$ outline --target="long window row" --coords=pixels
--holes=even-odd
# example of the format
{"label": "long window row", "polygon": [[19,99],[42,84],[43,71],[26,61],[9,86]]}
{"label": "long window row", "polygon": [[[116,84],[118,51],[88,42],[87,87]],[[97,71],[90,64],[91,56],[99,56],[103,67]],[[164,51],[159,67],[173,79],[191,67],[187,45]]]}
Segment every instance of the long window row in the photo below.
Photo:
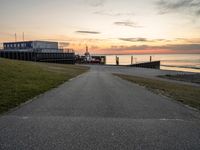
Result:
{"label": "long window row", "polygon": [[33,44],[31,43],[6,43],[5,45],[4,43],[4,48],[7,49],[12,48],[10,49],[21,48],[32,48],[33,46]]}
{"label": "long window row", "polygon": [[4,47],[7,48],[23,48],[24,47],[25,48],[26,47],[26,43],[19,43],[17,44],[5,44]]}

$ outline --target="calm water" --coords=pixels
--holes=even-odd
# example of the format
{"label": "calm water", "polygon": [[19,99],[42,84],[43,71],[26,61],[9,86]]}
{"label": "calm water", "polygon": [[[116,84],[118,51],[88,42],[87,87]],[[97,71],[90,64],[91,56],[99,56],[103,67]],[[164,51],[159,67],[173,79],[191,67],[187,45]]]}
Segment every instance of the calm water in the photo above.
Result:
{"label": "calm water", "polygon": [[[131,56],[133,56],[133,64],[138,63],[150,61],[150,56],[152,56],[152,61],[155,61],[160,60],[161,62],[161,69],[168,70],[174,70],[192,72],[196,72],[200,73],[200,54],[168,54],[160,55],[162,54],[159,54],[155,55],[117,55],[119,58],[119,64],[122,65],[130,65],[131,63]],[[107,55],[106,58],[106,64],[113,65],[117,64],[116,63],[116,55]]]}

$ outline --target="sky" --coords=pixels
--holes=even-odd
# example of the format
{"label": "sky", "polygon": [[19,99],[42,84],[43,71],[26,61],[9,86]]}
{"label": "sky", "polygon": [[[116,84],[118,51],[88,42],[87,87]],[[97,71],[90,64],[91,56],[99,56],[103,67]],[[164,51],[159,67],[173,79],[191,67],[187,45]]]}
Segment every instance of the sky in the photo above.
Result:
{"label": "sky", "polygon": [[15,41],[15,32],[17,35],[17,40],[22,42],[22,35],[24,31],[25,40],[34,40],[57,41],[64,47],[73,49],[80,54],[84,53],[86,45],[88,45],[90,53],[95,54],[148,54],[152,53],[161,54],[168,53],[172,54],[177,53],[200,53],[200,0],[72,0],[0,0],[0,43],[11,41]]}

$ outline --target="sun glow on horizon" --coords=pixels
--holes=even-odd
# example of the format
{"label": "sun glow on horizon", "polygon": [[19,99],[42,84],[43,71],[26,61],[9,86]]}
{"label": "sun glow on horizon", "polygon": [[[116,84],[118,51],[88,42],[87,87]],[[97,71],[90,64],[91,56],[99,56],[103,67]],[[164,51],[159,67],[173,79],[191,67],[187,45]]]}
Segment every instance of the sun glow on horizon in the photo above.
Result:
{"label": "sun glow on horizon", "polygon": [[[171,8],[167,8],[167,5],[158,2],[161,0],[143,0],[139,1],[125,0],[114,1],[110,0],[76,0],[72,1],[58,0],[59,1],[49,0],[40,1],[38,0],[31,1],[21,0],[16,1],[6,0],[2,0],[0,8],[0,17],[1,21],[0,26],[0,43],[8,41],[15,41],[14,34],[17,33],[17,39],[18,41],[22,40],[22,33],[25,32],[25,40],[35,40],[56,41],[66,43],[67,48],[72,48],[78,53],[85,53],[85,44],[89,45],[91,53],[104,54],[116,53],[123,54],[138,53],[142,54],[147,53],[200,53],[200,20],[195,12],[194,8],[182,6],[185,10],[177,8],[176,12]],[[176,2],[181,0],[175,0],[174,3],[170,4],[176,7]]]}

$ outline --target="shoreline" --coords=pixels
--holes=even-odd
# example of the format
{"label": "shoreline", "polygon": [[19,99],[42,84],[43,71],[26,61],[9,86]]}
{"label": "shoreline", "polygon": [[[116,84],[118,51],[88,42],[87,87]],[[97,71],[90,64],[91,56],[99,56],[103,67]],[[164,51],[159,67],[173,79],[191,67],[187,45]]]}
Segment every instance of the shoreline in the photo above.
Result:
{"label": "shoreline", "polygon": [[200,73],[200,54],[145,54],[141,55],[131,54],[129,55],[107,55],[106,60],[106,64],[110,64],[114,65],[116,64],[115,59],[116,56],[120,57],[119,58],[119,64],[122,65],[130,65],[131,63],[131,59],[133,56],[133,64],[148,62],[149,62],[150,58],[151,55],[152,57],[152,61],[161,61],[161,65],[160,63],[161,69],[166,68],[163,70],[171,70],[189,72],[196,73]]}
{"label": "shoreline", "polygon": [[[186,73],[200,73],[200,67],[199,69],[194,67],[190,67],[192,68],[188,67],[175,66],[165,65],[160,65],[160,70],[169,71],[174,71]],[[121,65],[109,64],[105,64],[105,66],[113,66],[126,67],[130,67],[130,65]],[[174,69],[175,68],[177,69]]]}

